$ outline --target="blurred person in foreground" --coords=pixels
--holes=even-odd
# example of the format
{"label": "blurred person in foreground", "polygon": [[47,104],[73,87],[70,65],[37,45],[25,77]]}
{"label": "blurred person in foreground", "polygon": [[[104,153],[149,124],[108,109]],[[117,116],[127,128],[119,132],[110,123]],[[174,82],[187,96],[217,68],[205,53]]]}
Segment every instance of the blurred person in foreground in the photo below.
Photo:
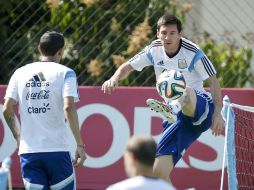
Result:
{"label": "blurred person in foreground", "polygon": [[[65,190],[76,189],[76,185],[75,172],[73,166],[82,166],[86,158],[83,141],[79,129],[78,117],[75,106],[75,102],[79,100],[78,88],[75,71],[63,65],[59,64],[63,54],[65,42],[63,35],[54,31],[48,31],[41,36],[38,48],[41,55],[40,60],[17,69],[11,77],[6,93],[3,109],[3,113],[6,121],[16,141],[19,148],[19,152],[23,181],[26,189],[40,190],[57,189]],[[72,161],[68,145],[68,129],[65,120],[66,119],[75,139],[77,145],[74,160]],[[19,102],[19,109],[21,124],[20,130],[16,125],[15,120],[14,105]]]}
{"label": "blurred person in foreground", "polygon": [[6,157],[8,158],[5,158],[2,162],[0,169],[0,190],[11,190],[13,189],[12,186],[11,169],[12,161],[10,157]]}
{"label": "blurred person in foreground", "polygon": [[125,171],[129,178],[129,179],[124,180],[110,186],[105,190],[153,190],[157,189],[162,190],[172,190],[176,189],[163,180],[155,176],[153,172],[153,166],[155,159],[156,149],[157,145],[151,136],[145,136],[139,135],[141,136],[135,136],[130,138],[127,144],[124,154],[124,165]]}
{"label": "blurred person in foreground", "polygon": [[[181,21],[176,17],[169,14],[164,14],[157,22],[157,39],[147,46],[139,53],[118,68],[111,78],[103,83],[102,88],[102,92],[111,94],[118,85],[119,81],[124,79],[134,70],[139,71],[148,66],[153,66],[157,80],[160,75],[166,71],[175,70],[181,72],[185,80],[188,87],[186,90],[187,94],[183,95],[180,102],[176,101],[165,100],[165,102],[161,102],[153,99],[147,99],[147,105],[153,110],[160,113],[166,119],[163,123],[164,130],[157,148],[156,158],[154,166],[154,171],[156,175],[170,183],[170,174],[177,163],[180,160],[184,153],[197,138],[205,131],[211,128],[213,135],[217,136],[221,134],[224,128],[224,121],[221,116],[222,102],[220,87],[213,64],[204,53],[197,45],[183,37]],[[210,88],[210,93],[205,90],[203,86],[203,81],[207,81]]]}

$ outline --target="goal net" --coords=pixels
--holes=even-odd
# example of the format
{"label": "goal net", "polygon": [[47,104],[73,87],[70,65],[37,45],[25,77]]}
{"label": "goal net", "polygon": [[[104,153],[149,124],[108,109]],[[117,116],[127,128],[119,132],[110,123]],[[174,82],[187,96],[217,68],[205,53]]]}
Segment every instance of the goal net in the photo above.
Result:
{"label": "goal net", "polygon": [[[254,189],[254,107],[246,106],[230,103],[228,97],[225,97],[224,100],[223,114],[226,121],[225,137],[224,158],[224,162],[227,161],[228,183],[228,190],[243,190]],[[223,189],[223,173],[222,175],[221,190]]]}

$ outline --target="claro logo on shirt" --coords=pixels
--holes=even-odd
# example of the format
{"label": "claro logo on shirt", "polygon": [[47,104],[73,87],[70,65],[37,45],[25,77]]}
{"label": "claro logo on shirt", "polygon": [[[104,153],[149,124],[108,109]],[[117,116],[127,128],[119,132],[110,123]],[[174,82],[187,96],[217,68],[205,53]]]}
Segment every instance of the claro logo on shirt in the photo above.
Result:
{"label": "claro logo on shirt", "polygon": [[39,72],[39,73],[35,75],[26,83],[26,87],[38,87],[49,86],[49,82],[47,82],[42,72]]}
{"label": "claro logo on shirt", "polygon": [[34,106],[28,107],[28,112],[29,114],[33,114],[46,113],[48,109],[49,110],[50,110],[49,106],[49,102],[48,104],[43,104],[43,106],[41,107],[32,107]]}

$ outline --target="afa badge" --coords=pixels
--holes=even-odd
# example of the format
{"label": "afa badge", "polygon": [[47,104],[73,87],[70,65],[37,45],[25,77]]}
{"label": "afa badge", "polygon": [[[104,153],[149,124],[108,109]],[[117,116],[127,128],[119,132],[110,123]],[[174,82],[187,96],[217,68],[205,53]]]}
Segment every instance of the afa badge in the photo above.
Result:
{"label": "afa badge", "polygon": [[185,59],[178,59],[178,68],[183,69],[187,68],[187,63]]}

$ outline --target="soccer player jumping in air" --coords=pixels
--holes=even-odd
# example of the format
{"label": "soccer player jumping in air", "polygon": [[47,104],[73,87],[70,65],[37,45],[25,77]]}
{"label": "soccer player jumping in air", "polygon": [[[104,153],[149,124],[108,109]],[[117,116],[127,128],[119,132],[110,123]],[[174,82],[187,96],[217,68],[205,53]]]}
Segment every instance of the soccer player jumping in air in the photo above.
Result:
{"label": "soccer player jumping in air", "polygon": [[[187,94],[183,100],[182,105],[182,110],[177,115],[177,121],[171,125],[168,122],[164,123],[165,129],[158,145],[154,167],[154,171],[156,175],[170,182],[169,176],[172,170],[181,157],[183,152],[205,131],[211,127],[212,131],[215,136],[220,135],[224,127],[224,121],[220,113],[222,108],[221,88],[217,79],[214,67],[206,55],[202,52],[198,46],[182,36],[182,25],[179,19],[173,15],[165,14],[157,22],[157,39],[147,46],[139,53],[127,62],[121,65],[110,79],[104,82],[102,86],[103,93],[112,93],[118,84],[118,81],[123,79],[129,75],[133,70],[141,71],[145,66],[153,66],[157,79],[162,72],[166,70],[174,70],[181,71],[185,79],[187,86]],[[165,116],[165,113],[169,113],[164,103],[154,100],[148,100],[148,106],[161,113]],[[206,92],[202,85],[204,80],[208,81],[211,93]]]}

